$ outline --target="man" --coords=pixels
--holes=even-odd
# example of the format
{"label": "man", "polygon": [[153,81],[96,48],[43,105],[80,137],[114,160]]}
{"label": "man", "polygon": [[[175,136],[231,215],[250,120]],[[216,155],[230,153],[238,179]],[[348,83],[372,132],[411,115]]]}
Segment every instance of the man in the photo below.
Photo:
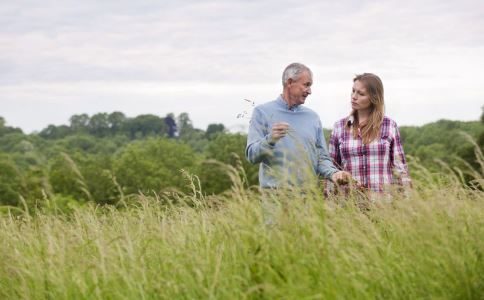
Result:
{"label": "man", "polygon": [[340,171],[334,166],[328,154],[322,126],[318,115],[310,109],[302,106],[307,98],[311,93],[312,73],[310,69],[301,63],[293,63],[286,67],[282,75],[283,93],[275,100],[258,106],[254,109],[250,125],[246,150],[246,159],[253,164],[259,163],[259,183],[262,188],[274,188],[296,186],[316,183],[316,174],[339,184],[345,184],[350,180],[351,176],[348,172]]}

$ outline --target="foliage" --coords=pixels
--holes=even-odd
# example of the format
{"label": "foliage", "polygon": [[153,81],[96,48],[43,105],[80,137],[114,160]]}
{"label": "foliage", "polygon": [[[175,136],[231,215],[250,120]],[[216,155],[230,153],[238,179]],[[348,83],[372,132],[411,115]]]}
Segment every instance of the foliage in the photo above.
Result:
{"label": "foliage", "polygon": [[210,140],[214,138],[219,134],[226,132],[226,129],[224,125],[219,123],[220,124],[209,124],[206,131],[206,137]]}
{"label": "foliage", "polygon": [[12,127],[6,126],[6,122],[4,118],[2,117],[0,117],[0,137],[7,134],[18,133],[22,134],[22,130],[21,129]]}
{"label": "foliage", "polygon": [[165,189],[172,188],[186,191],[187,187],[186,181],[180,170],[192,170],[197,160],[197,156],[190,147],[172,140],[166,139],[154,138],[146,140],[132,143],[122,150],[115,159],[114,168],[114,173],[123,187],[126,193],[135,193],[142,192],[144,193],[159,192]]}
{"label": "foliage", "polygon": [[113,180],[113,176],[111,172],[111,158],[100,155],[87,157],[77,154],[73,158],[65,153],[61,153],[58,157],[54,158],[50,170],[49,177],[52,188],[55,193],[66,196],[71,196],[81,202],[94,201],[100,204],[115,204],[120,194],[118,188]]}
{"label": "foliage", "polygon": [[[40,132],[27,135],[18,129],[7,126],[5,120],[0,117],[0,155],[3,168],[0,172],[2,178],[0,204],[21,206],[20,197],[33,209],[44,207],[45,197],[75,198],[79,203],[114,204],[125,195],[141,192],[147,193],[171,190],[189,190],[181,169],[191,171],[199,177],[204,193],[208,195],[225,193],[233,187],[231,172],[235,169],[244,180],[245,187],[257,185],[258,166],[250,165],[245,159],[246,135],[229,133],[223,124],[212,123],[204,130],[195,128],[187,113],[178,115],[168,114],[163,118],[155,115],[142,115],[130,118],[120,112],[72,115],[69,125],[50,125]],[[482,153],[484,145],[484,127],[482,122],[465,122],[443,120],[420,127],[400,127],[405,151],[410,162],[417,161],[433,173],[440,172],[442,161],[449,165],[445,172],[451,172],[462,179],[463,184],[469,185],[475,176],[470,171],[481,167],[476,157],[475,149],[463,132],[472,136]],[[329,136],[330,130],[324,130],[325,136]],[[410,170],[412,176],[413,166]]]}
{"label": "foliage", "polygon": [[239,170],[243,170],[245,174],[240,174],[242,177],[245,176],[249,186],[258,184],[258,166],[250,165],[245,159],[246,136],[241,134],[218,134],[208,145],[206,152],[206,160],[201,163],[201,167],[198,173],[204,190],[207,194],[218,193],[228,190],[232,184],[226,165],[237,167],[241,164]]}
{"label": "foliage", "polygon": [[419,147],[440,143],[441,144],[446,145],[447,151],[455,153],[460,149],[467,144],[465,138],[458,134],[458,133],[463,131],[471,134],[475,139],[484,130],[482,123],[474,121],[465,122],[459,121],[440,120],[420,127],[401,126],[400,130],[402,139],[404,142],[406,147],[412,152],[417,151]]}
{"label": "foliage", "polygon": [[26,187],[23,179],[21,174],[16,166],[8,156],[0,155],[0,203],[15,206],[20,204],[20,198],[24,195],[26,191]]}

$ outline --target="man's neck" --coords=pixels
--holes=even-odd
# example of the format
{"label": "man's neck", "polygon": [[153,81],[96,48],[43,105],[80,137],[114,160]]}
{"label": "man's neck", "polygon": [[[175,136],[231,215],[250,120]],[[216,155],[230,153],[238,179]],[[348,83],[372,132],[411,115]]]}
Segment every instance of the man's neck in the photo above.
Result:
{"label": "man's neck", "polygon": [[289,94],[287,91],[283,91],[282,95],[281,93],[281,97],[287,104],[289,108],[290,106],[290,108],[294,106],[295,106],[294,102],[291,101]]}

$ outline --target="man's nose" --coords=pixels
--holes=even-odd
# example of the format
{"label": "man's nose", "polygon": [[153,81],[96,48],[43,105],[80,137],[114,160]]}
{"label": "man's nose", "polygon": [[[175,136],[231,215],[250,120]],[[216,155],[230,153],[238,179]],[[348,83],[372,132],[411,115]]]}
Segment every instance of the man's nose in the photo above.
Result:
{"label": "man's nose", "polygon": [[313,93],[311,91],[311,87],[308,87],[307,92],[309,94]]}

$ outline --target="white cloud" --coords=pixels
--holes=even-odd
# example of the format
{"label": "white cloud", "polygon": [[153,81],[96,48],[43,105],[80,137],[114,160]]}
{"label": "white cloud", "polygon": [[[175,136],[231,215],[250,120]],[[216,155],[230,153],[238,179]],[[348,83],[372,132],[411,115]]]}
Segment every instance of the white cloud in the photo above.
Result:
{"label": "white cloud", "polygon": [[[389,1],[381,2],[359,1],[191,1],[176,2],[86,1],[7,2],[0,6],[0,114],[11,124],[28,130],[41,129],[50,123],[64,123],[74,113],[122,110],[129,115],[151,112],[157,114],[188,112],[196,125],[203,127],[212,122],[222,122],[231,125],[241,121],[233,116],[244,110],[242,98],[252,97],[260,103],[274,98],[280,91],[280,73],[288,63],[299,60],[312,68],[315,75],[314,91],[307,105],[318,111],[327,127],[347,112],[348,93],[354,73],[373,72],[382,77],[386,90],[387,112],[401,124],[421,124],[443,118],[468,120],[479,118],[484,92],[484,81],[480,75],[484,62],[484,22],[482,1],[458,1]],[[28,115],[24,107],[30,107],[41,113]]]}

